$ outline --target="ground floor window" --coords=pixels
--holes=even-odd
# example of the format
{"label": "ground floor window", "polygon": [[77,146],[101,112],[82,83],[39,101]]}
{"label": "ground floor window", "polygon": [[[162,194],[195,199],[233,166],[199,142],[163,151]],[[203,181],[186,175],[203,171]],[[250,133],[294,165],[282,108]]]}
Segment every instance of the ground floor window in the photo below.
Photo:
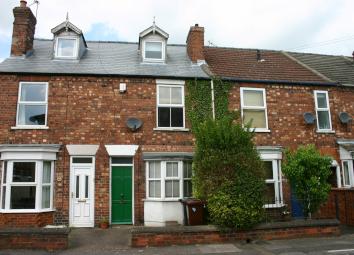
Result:
{"label": "ground floor window", "polygon": [[274,207],[281,206],[283,203],[282,186],[281,177],[280,160],[264,160],[265,172],[266,191],[265,194],[265,206],[268,207]]}
{"label": "ground floor window", "polygon": [[1,194],[1,209],[5,211],[22,212],[32,212],[50,210],[53,208],[53,193],[54,161],[30,160],[9,160],[7,161],[3,161],[2,169]]}
{"label": "ground floor window", "polygon": [[147,197],[154,199],[177,199],[185,197],[192,197],[192,184],[191,180],[192,176],[192,165],[191,161],[148,161],[146,164],[147,172],[146,170],[147,182]]}
{"label": "ground floor window", "polygon": [[354,185],[354,181],[353,164],[353,160],[342,160],[341,177],[341,183],[342,187],[353,187]]}

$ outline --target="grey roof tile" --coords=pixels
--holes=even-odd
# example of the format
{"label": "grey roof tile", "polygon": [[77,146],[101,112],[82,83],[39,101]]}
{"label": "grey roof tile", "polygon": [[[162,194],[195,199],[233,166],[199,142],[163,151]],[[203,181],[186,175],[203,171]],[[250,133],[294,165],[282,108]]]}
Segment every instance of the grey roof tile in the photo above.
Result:
{"label": "grey roof tile", "polygon": [[33,55],[25,58],[14,57],[4,60],[0,65],[0,72],[13,73],[34,73],[57,74],[119,75],[135,76],[189,78],[208,78],[208,75],[204,72],[200,66],[192,64],[186,52],[186,46],[182,45],[168,45],[167,48],[166,64],[160,64],[142,63],[139,56],[137,43],[115,42],[87,42],[88,48],[85,54],[79,61],[75,60],[58,60],[52,59],[52,40],[35,39]]}
{"label": "grey roof tile", "polygon": [[306,65],[312,69],[317,71],[327,77],[331,80],[343,84],[354,85],[354,63],[352,59],[347,57],[341,56],[324,55],[318,54],[303,53],[299,53],[289,52],[290,55]]}

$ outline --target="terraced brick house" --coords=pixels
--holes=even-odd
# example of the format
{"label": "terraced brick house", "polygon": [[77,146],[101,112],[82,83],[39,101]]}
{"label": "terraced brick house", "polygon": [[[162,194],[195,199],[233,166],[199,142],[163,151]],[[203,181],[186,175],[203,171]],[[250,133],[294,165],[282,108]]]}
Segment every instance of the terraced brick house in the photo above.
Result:
{"label": "terraced brick house", "polygon": [[[118,42],[86,41],[83,32],[68,20],[52,29],[53,39],[34,39],[36,19],[24,0],[14,9],[14,25],[10,57],[0,64],[0,150],[1,156],[0,227],[28,227],[50,225],[68,225],[72,227],[94,227],[105,217],[112,224],[130,224],[156,226],[183,222],[183,208],[178,199],[191,196],[191,182],[194,141],[185,112],[186,81],[191,79],[210,80],[215,76],[234,83],[229,97],[230,109],[240,111],[244,122],[252,119],[256,134],[255,139],[259,152],[267,167],[268,207],[281,208],[290,201],[290,189],[281,175],[281,162],[284,148],[313,143],[323,152],[333,157],[333,186],[349,188],[354,186],[353,162],[354,136],[351,122],[346,122],[344,116],[354,116],[354,78],[353,59],[344,57],[259,50],[212,47],[204,47],[204,28],[197,25],[191,27],[185,45],[168,44],[169,35],[155,24],[138,34],[138,43]],[[304,113],[315,120],[305,122]]]}

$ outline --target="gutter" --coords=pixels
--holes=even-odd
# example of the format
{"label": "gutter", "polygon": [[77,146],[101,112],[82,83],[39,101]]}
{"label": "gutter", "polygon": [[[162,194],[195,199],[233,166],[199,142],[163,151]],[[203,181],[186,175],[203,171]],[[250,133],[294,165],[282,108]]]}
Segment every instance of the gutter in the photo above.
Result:
{"label": "gutter", "polygon": [[142,75],[120,74],[109,74],[105,73],[105,74],[83,73],[52,73],[30,72],[17,72],[3,71],[5,72],[0,71],[0,74],[9,75],[28,75],[49,76],[78,76],[83,77],[81,76],[102,77],[120,77],[139,78],[143,78],[164,79],[192,79],[207,80],[211,80],[211,78],[209,77],[186,76],[177,76],[169,75],[171,76],[155,75]]}
{"label": "gutter", "polygon": [[316,86],[338,86],[338,83],[334,82],[313,82],[297,81],[277,80],[268,80],[250,79],[238,78],[232,77],[228,77],[222,76],[219,78],[225,81],[241,82],[248,83],[253,83],[270,84],[274,84],[293,85],[297,85]]}

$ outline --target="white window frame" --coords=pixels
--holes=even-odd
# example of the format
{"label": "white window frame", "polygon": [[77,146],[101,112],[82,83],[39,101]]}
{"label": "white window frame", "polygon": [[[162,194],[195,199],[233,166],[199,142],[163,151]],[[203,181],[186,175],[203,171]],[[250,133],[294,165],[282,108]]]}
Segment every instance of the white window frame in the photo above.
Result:
{"label": "white window frame", "polygon": [[[171,130],[169,131],[178,130],[188,131],[185,127],[185,98],[184,85],[184,81],[157,81],[156,92],[156,128],[153,130]],[[159,127],[158,124],[159,117],[158,115],[158,111],[159,107],[170,107],[170,108],[174,107],[178,107],[183,109],[183,126],[181,127]],[[182,104],[161,104],[159,101],[159,88],[161,87],[166,87],[170,88],[174,87],[181,88],[182,92]],[[171,122],[171,113],[170,115],[170,124]]]}
{"label": "white window frame", "polygon": [[[165,61],[165,43],[164,41],[156,40],[144,40],[143,47],[143,61],[150,62],[161,62]],[[154,58],[147,58],[146,55],[146,43],[161,43],[161,57],[160,59]]]}
{"label": "white window frame", "polygon": [[[178,160],[147,160],[146,163],[146,197],[148,200],[163,201],[177,201],[182,198],[184,197],[184,190],[183,183],[184,185],[183,170],[183,163],[186,161]],[[161,178],[155,180],[160,180],[161,190],[161,197],[150,197],[149,194],[150,194],[149,189],[149,181],[154,180],[156,179],[152,178],[149,178],[149,170],[150,162],[153,162],[156,161],[160,162],[161,166]],[[179,182],[179,196],[177,197],[166,197],[165,192],[166,187],[165,182],[169,180],[178,180]],[[178,164],[178,178],[174,177],[166,177],[166,163],[169,162],[177,162]]]}
{"label": "white window frame", "polygon": [[[349,159],[347,160],[342,160],[342,167],[341,172],[342,184],[344,188],[349,188],[354,187],[354,178],[353,163],[353,159]],[[348,168],[349,182],[348,184],[345,183],[344,170],[344,163],[346,163],[348,164]]]}
{"label": "white window frame", "polygon": [[[56,58],[67,59],[76,59],[78,56],[79,41],[77,37],[69,36],[59,36],[61,37],[56,37],[55,52],[55,56]],[[62,40],[60,39],[67,40],[75,40],[75,43],[73,51],[74,54],[71,56],[63,56],[59,55],[59,40]]]}
{"label": "white window frame", "polygon": [[[328,91],[319,90],[315,90],[314,92],[315,108],[316,114],[317,132],[333,132],[332,128],[331,115],[329,102],[329,98]],[[320,129],[319,125],[318,112],[321,111],[328,112],[329,116],[329,124],[330,128],[328,129]],[[326,94],[326,99],[327,107],[325,108],[320,108],[318,107],[318,103],[317,94],[321,94],[319,93],[323,94],[322,93]]]}
{"label": "white window frame", "polygon": [[[6,184],[3,183],[4,171],[3,169],[2,174],[1,187],[6,187],[5,205],[5,209],[0,208],[0,213],[30,213],[45,212],[54,211],[53,207],[54,183],[54,160],[7,160],[7,175]],[[10,209],[11,193],[11,187],[15,187],[22,186],[36,186],[35,205],[35,209]],[[35,182],[12,182],[13,172],[13,164],[16,162],[35,162]],[[42,184],[43,176],[43,162],[46,161],[51,162],[51,167],[50,200],[50,207],[42,209],[42,192],[43,182]],[[2,206],[3,201],[2,190],[1,191],[1,200],[0,202]],[[49,186],[48,184],[44,184],[44,186]],[[3,168],[5,164],[3,161]]]}
{"label": "white window frame", "polygon": [[[184,177],[184,168],[182,171],[182,179],[183,185],[183,189],[182,193],[183,191],[183,196],[184,198],[188,198],[189,197],[185,196],[184,191],[184,181],[192,181],[193,172],[192,168],[193,170],[192,165],[192,161],[184,161],[183,164],[183,169],[184,167],[185,162],[189,162],[191,165],[191,169],[192,173],[191,177]],[[192,187],[193,189],[193,186]],[[193,197],[193,194],[192,195]]]}
{"label": "white window frame", "polygon": [[[48,82],[21,82],[19,83],[18,100],[17,105],[16,124],[16,128],[47,128],[48,106],[48,88],[49,90]],[[19,124],[19,117],[20,105],[45,105],[45,124],[43,125],[31,125]],[[32,84],[46,86],[46,92],[45,101],[21,101],[21,97],[22,89],[23,86],[28,84]]]}
{"label": "white window frame", "polygon": [[[243,119],[244,115],[243,110],[264,110],[265,114],[265,118],[266,126],[265,128],[250,128],[255,132],[270,132],[268,122],[267,104],[266,99],[266,92],[265,88],[257,88],[241,87],[240,90],[240,94],[241,110],[241,114],[242,124],[244,127]],[[244,104],[244,100],[243,95],[244,97],[244,91],[262,91],[263,95],[263,98],[264,106],[245,106]]]}
{"label": "white window frame", "polygon": [[274,200],[275,198],[275,203],[271,204],[265,204],[264,207],[266,208],[270,208],[279,207],[283,206],[283,201],[282,182],[281,164],[280,160],[276,159],[265,159],[262,161],[267,161],[272,162],[273,178],[274,179],[266,179],[265,182],[267,184],[269,183],[274,184],[274,189],[275,189],[274,193],[275,195]]}

